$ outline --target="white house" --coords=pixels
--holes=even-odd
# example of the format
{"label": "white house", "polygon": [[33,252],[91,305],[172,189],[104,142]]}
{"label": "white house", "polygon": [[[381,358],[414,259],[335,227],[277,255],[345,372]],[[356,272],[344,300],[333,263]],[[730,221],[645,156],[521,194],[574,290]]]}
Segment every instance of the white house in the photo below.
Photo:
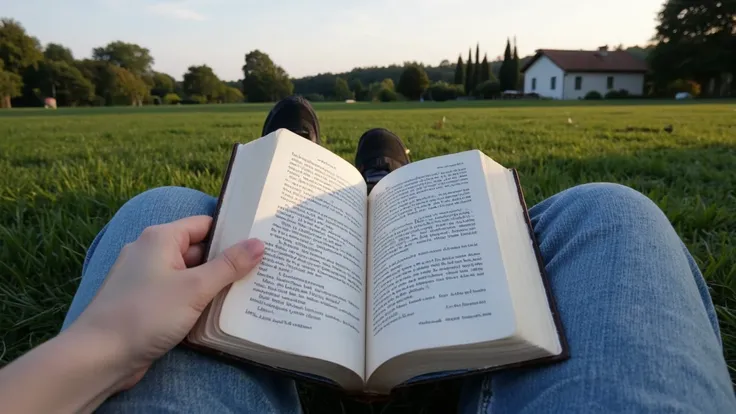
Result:
{"label": "white house", "polygon": [[598,91],[603,96],[610,90],[626,90],[632,95],[643,95],[644,83],[644,76],[647,71],[646,63],[625,51],[608,51],[608,47],[602,47],[595,51],[551,50],[547,49],[538,50],[534,57],[521,68],[524,75],[524,93],[536,93],[543,97],[558,99],[578,99],[582,98],[591,91]]}

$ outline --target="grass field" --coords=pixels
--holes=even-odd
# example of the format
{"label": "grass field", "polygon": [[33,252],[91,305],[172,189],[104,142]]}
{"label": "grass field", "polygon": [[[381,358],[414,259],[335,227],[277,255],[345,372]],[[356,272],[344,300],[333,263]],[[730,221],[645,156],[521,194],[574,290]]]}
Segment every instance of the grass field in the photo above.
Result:
{"label": "grass field", "polygon": [[[404,137],[415,160],[470,149],[480,149],[503,165],[519,169],[529,206],[576,184],[598,181],[620,182],[644,193],[662,208],[695,257],[709,283],[719,315],[726,354],[733,379],[736,372],[736,103],[636,104],[622,102],[615,105],[490,103],[324,105],[317,106],[327,147],[351,161],[359,135],[369,127],[384,126]],[[78,283],[85,250],[98,231],[126,200],[149,188],[166,185],[186,186],[217,195],[232,142],[250,140],[258,136],[269,105],[121,108],[0,111],[0,366],[56,333]],[[444,412],[452,403],[456,390],[451,387],[418,402],[410,394],[384,412],[402,411]],[[314,389],[305,395],[312,412],[323,410],[339,412],[342,407],[361,407]],[[441,117],[447,118],[443,129],[434,128]],[[673,125],[673,134],[660,131],[666,125]]]}

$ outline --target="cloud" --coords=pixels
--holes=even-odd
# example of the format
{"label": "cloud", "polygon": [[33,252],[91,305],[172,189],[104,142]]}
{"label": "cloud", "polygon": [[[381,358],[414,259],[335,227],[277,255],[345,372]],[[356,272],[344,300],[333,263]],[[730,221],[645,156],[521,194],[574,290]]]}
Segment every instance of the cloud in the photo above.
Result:
{"label": "cloud", "polygon": [[147,7],[147,11],[160,16],[181,20],[198,21],[202,21],[206,19],[203,15],[193,10],[187,8],[176,2],[166,2],[148,6]]}

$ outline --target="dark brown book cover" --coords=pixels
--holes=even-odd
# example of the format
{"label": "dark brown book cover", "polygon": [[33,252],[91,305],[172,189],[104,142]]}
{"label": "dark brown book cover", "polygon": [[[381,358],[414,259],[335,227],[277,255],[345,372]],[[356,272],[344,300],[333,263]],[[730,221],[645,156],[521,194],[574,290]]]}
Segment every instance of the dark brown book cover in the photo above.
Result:
{"label": "dark brown book cover", "polygon": [[[396,390],[423,384],[457,379],[459,378],[516,368],[527,368],[562,361],[569,358],[569,348],[562,323],[546,272],[544,263],[534,232],[523,193],[518,173],[515,169],[511,169],[515,182],[520,203],[534,249],[544,287],[547,295],[548,301],[557,330],[562,348],[562,353],[559,355],[477,370],[464,370],[445,373],[428,374],[426,379],[411,380],[394,388]],[[275,371],[299,380],[323,385],[332,388],[341,389],[338,384],[326,378],[322,378],[312,375],[260,364],[241,357],[231,355],[215,349],[194,344],[185,339],[183,345],[210,355],[227,363],[255,366],[264,369]],[[209,256],[212,238],[218,223],[218,218],[237,152],[238,144],[234,144],[232,152],[221,189],[213,219],[213,224],[207,237],[205,257]],[[366,400],[373,400],[386,399],[386,395],[359,393],[343,390],[347,394]]]}

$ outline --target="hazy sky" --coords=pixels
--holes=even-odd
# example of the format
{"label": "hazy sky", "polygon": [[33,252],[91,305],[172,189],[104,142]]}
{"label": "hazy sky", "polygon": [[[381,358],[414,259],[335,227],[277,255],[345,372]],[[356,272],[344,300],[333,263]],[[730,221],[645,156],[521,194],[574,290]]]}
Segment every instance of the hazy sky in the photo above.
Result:
{"label": "hazy sky", "polygon": [[357,66],[384,65],[412,60],[436,65],[443,59],[456,60],[459,52],[466,60],[468,48],[480,41],[481,53],[487,52],[490,60],[502,54],[507,37],[517,36],[520,55],[524,56],[539,48],[592,49],[601,45],[633,45],[646,43],[653,36],[656,14],[664,0],[494,0],[316,0],[310,1],[265,0],[0,0],[0,16],[17,19],[43,43],[56,42],[71,48],[77,58],[90,57],[92,48],[116,40],[137,43],[150,49],[155,61],[154,68],[180,80],[188,65],[208,63],[223,80],[240,79],[245,53],[256,48],[265,51],[293,77],[329,72],[342,72]]}

